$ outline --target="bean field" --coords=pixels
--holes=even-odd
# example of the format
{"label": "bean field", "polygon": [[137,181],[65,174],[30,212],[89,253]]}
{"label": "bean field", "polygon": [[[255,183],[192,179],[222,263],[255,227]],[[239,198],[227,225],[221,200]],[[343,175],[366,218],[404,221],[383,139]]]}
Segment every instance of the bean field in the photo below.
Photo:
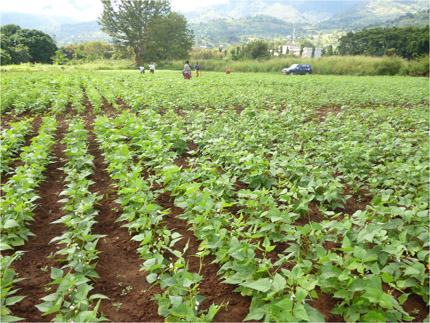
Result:
{"label": "bean field", "polygon": [[227,74],[208,72],[188,81],[177,71],[157,71],[152,75],[129,71],[103,72],[34,72],[2,72],[1,77],[1,321],[32,321],[237,322],[246,321],[287,322],[426,321],[429,315],[429,79],[404,77],[294,76],[267,74]]}

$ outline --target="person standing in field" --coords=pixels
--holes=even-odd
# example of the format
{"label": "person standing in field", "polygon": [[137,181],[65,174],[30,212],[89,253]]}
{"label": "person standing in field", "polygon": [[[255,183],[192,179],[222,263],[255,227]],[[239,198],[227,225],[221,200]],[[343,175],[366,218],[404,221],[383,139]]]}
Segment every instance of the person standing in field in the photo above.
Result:
{"label": "person standing in field", "polygon": [[150,73],[153,74],[154,74],[155,70],[155,64],[153,63],[152,62],[149,66]]}
{"label": "person standing in field", "polygon": [[145,73],[145,69],[144,66],[139,66],[140,74],[144,74]]}
{"label": "person standing in field", "polygon": [[199,73],[200,67],[197,61],[194,68],[195,68],[196,77],[199,77]]}
{"label": "person standing in field", "polygon": [[184,79],[189,79],[190,81],[191,77],[191,68],[189,64],[189,63],[188,59],[185,63],[184,68]]}

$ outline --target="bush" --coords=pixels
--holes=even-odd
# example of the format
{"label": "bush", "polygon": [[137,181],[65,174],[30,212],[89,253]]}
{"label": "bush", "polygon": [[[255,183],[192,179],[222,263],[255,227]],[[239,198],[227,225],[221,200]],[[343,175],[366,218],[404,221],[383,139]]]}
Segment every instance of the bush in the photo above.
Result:
{"label": "bush", "polygon": [[429,55],[426,55],[418,59],[409,61],[405,70],[402,74],[406,75],[415,76],[429,76],[429,67],[430,69],[429,62]]}
{"label": "bush", "polygon": [[376,75],[398,75],[402,68],[404,63],[403,62],[400,58],[392,57],[385,57],[375,62],[374,67]]}

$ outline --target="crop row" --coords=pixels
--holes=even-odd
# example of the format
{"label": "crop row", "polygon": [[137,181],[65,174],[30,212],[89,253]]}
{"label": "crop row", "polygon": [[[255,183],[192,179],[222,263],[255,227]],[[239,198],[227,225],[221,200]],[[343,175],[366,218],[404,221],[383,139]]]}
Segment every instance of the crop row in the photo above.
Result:
{"label": "crop row", "polygon": [[29,118],[24,120],[16,122],[10,124],[10,128],[2,131],[0,139],[0,150],[1,154],[0,167],[0,174],[6,173],[11,170],[9,166],[13,161],[15,156],[18,152],[20,147],[24,144],[26,136],[32,133],[31,123],[33,119]]}
{"label": "crop row", "polygon": [[[66,227],[62,235],[52,239],[51,242],[55,242],[62,247],[55,254],[64,265],[60,268],[51,267],[51,277],[53,281],[48,285],[58,285],[56,291],[42,298],[44,302],[36,306],[44,315],[57,313],[53,321],[100,321],[107,320],[102,316],[98,317],[98,309],[100,302],[105,296],[97,294],[89,295],[94,287],[90,284],[91,280],[99,277],[95,270],[98,256],[97,243],[103,236],[92,233],[92,226],[96,223],[95,218],[98,212],[93,206],[100,197],[96,194],[90,193],[88,189],[93,182],[88,178],[93,172],[93,158],[88,152],[87,132],[81,118],[70,121],[68,131],[63,140],[66,147],[64,152],[68,159],[66,165],[62,170],[67,174],[66,180],[66,189],[60,194],[67,197],[59,202],[65,203],[64,210],[66,214],[52,223],[61,223]],[[91,309],[92,304],[95,299],[99,300],[95,308]]]}
{"label": "crop row", "polygon": [[[119,217],[118,221],[128,221],[125,225],[133,236],[132,240],[140,242],[139,253],[144,261],[142,267],[148,272],[147,281],[152,284],[160,286],[162,292],[154,297],[158,302],[159,308],[159,314],[169,320],[185,319],[189,321],[211,321],[218,310],[218,306],[212,305],[207,314],[199,310],[199,305],[205,298],[199,294],[198,284],[202,278],[198,273],[193,273],[188,270],[188,265],[184,258],[184,254],[188,248],[188,243],[183,250],[174,249],[176,242],[181,239],[181,235],[168,229],[163,223],[163,215],[169,210],[162,210],[155,200],[159,193],[151,191],[151,183],[147,183],[142,174],[142,166],[134,161],[121,130],[117,129],[118,124],[124,123],[131,116],[125,113],[122,117],[109,122],[106,118],[99,118],[95,123],[96,133],[101,146],[105,152],[105,157],[109,163],[108,170],[118,186],[119,202],[123,209],[123,214]],[[156,134],[157,139],[146,143],[155,149],[149,149],[159,160],[171,160],[173,155],[168,148],[161,146],[163,139]]]}
{"label": "crop row", "polygon": [[[33,211],[36,206],[35,201],[39,198],[35,190],[44,178],[43,172],[50,161],[50,149],[55,141],[54,137],[57,124],[54,118],[50,117],[45,117],[42,121],[38,136],[34,137],[30,146],[23,147],[20,157],[24,164],[15,168],[15,173],[2,188],[1,209],[1,251],[13,249],[17,246],[22,246],[32,234],[26,226],[33,220]],[[12,296],[17,290],[13,288],[13,284],[22,279],[15,279],[15,272],[10,266],[12,262],[19,258],[20,254],[18,251],[10,256],[3,256],[1,260],[2,264],[1,275],[1,321],[10,321],[19,320],[19,318],[12,316],[8,307],[22,300],[23,296]]]}

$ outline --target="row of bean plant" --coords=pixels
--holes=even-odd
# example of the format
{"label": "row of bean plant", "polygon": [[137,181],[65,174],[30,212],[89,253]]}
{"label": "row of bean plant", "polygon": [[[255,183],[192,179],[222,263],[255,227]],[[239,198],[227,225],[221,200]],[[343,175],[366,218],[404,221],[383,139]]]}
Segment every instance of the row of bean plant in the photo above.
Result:
{"label": "row of bean plant", "polygon": [[19,151],[20,147],[25,143],[25,136],[32,134],[32,128],[31,123],[33,119],[32,118],[28,118],[21,121],[15,122],[10,124],[10,128],[3,130],[0,137],[0,152],[1,156],[0,165],[0,175],[8,172],[11,170],[10,165]]}
{"label": "row of bean plant", "polygon": [[[99,277],[95,269],[99,252],[96,245],[103,235],[94,234],[92,230],[98,211],[94,208],[95,204],[101,197],[96,193],[89,192],[89,186],[94,183],[88,178],[93,172],[93,156],[89,154],[88,149],[87,132],[84,128],[84,122],[80,117],[70,121],[68,131],[63,140],[66,147],[64,152],[68,159],[66,165],[62,170],[66,173],[66,188],[60,195],[67,197],[59,202],[65,202],[64,210],[67,214],[52,223],[61,223],[66,227],[62,235],[52,239],[50,243],[55,242],[62,247],[55,254],[64,265],[60,268],[51,267],[51,275],[52,281],[49,285],[57,286],[56,291],[42,298],[44,302],[36,306],[42,312],[42,316],[55,313],[54,321],[75,321],[79,322],[88,321],[92,322],[107,320],[97,312],[101,299],[107,298],[103,295],[90,293],[93,288],[91,281]],[[94,300],[98,300],[97,304],[93,306]]]}
{"label": "row of bean plant", "polygon": [[[55,132],[57,127],[57,123],[53,117],[43,117],[38,136],[33,138],[30,146],[23,147],[20,155],[20,159],[24,164],[15,168],[15,173],[2,188],[1,207],[0,205],[2,215],[0,220],[1,236],[0,249],[3,251],[13,249],[18,246],[22,246],[27,241],[29,236],[33,235],[27,227],[29,222],[33,221],[34,210],[37,205],[36,202],[39,197],[35,191],[44,178],[43,172],[50,161],[51,156],[50,151],[51,147],[55,142]],[[8,307],[22,300],[24,296],[12,296],[17,290],[12,286],[22,278],[15,278],[15,272],[10,266],[12,262],[19,258],[21,252],[16,252],[9,256],[2,256],[1,260],[2,264],[1,275],[1,321],[15,321],[21,318],[14,317]]]}
{"label": "row of bean plant", "polygon": [[[159,306],[159,314],[168,320],[205,321],[211,321],[220,307],[212,304],[208,312],[199,310],[199,305],[205,298],[199,294],[199,282],[203,279],[199,273],[193,273],[188,270],[188,265],[184,258],[188,243],[182,251],[174,248],[175,243],[181,239],[181,235],[168,229],[163,223],[163,215],[169,210],[162,210],[155,200],[159,193],[151,191],[151,183],[147,183],[143,176],[141,162],[134,162],[135,155],[131,153],[126,141],[130,139],[130,131],[135,133],[141,130],[137,127],[133,129],[127,129],[124,135],[124,127],[134,117],[126,112],[121,117],[110,121],[106,118],[100,118],[96,120],[95,127],[98,139],[105,152],[105,157],[109,163],[108,170],[118,186],[119,202],[123,209],[123,213],[117,220],[129,222],[125,225],[133,235],[132,239],[140,242],[139,252],[144,262],[142,266],[148,272],[147,281],[152,284],[161,286],[161,293],[155,296]],[[159,161],[164,160],[160,165],[164,165],[166,161],[171,163],[175,154],[169,151],[170,146],[163,146],[162,133],[151,131],[151,140],[145,140],[148,145],[148,152],[152,151]]]}

